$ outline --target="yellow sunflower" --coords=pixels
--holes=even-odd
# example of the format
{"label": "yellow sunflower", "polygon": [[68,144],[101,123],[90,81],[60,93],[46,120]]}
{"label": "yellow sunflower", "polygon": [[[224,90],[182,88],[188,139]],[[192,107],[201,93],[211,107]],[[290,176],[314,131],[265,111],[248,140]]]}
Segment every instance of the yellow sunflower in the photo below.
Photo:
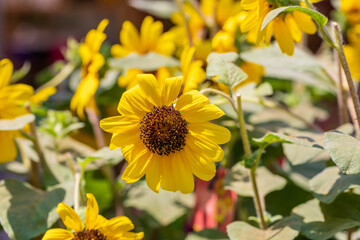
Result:
{"label": "yellow sunflower", "polygon": [[210,103],[206,97],[195,90],[185,93],[178,98],[183,80],[182,77],[169,78],[159,84],[155,77],[150,74],[137,75],[138,85],[123,94],[118,105],[118,111],[121,115],[104,119],[99,123],[102,129],[113,134],[110,144],[110,149],[120,148],[129,164],[122,175],[122,179],[129,183],[136,182],[145,175],[147,184],[153,191],[158,192],[160,187],[165,190],[174,192],[179,190],[183,193],[191,193],[194,188],[193,174],[199,178],[208,181],[214,177],[216,170],[214,162],[222,160],[223,154],[222,148],[217,145],[228,142],[230,138],[230,133],[228,129],[209,122],[224,115],[223,111],[216,106]]}
{"label": "yellow sunflower", "polygon": [[262,23],[265,17],[271,10],[275,9],[275,5],[265,0],[245,0],[241,2],[243,7],[246,11],[246,15],[243,22],[241,24],[240,28],[242,32],[248,32],[247,40],[258,44],[264,42],[268,45],[270,43],[272,35],[274,35],[275,39],[279,46],[282,52],[290,56],[293,55],[295,44],[293,43],[302,41],[302,32],[309,34],[314,34],[317,30],[315,23],[312,21],[311,17],[304,13],[297,11],[282,13],[274,19],[261,31],[260,31]]}
{"label": "yellow sunflower", "polygon": [[202,68],[203,63],[201,60],[197,60],[193,61],[194,56],[196,49],[197,48],[193,47],[186,46],[183,51],[180,58],[181,68],[182,74],[184,77],[184,86],[183,93],[193,90],[197,89],[198,85],[204,81],[205,81],[206,77],[205,71]]}
{"label": "yellow sunflower", "polygon": [[72,111],[76,111],[78,116],[83,119],[84,117],[84,109],[87,107],[91,107],[96,111],[96,106],[94,96],[99,84],[99,76],[98,71],[101,69],[105,62],[104,58],[99,52],[102,44],[106,38],[106,34],[102,32],[104,31],[109,22],[106,18],[100,22],[97,28],[89,31],[85,38],[85,41],[80,45],[79,49],[79,53],[82,60],[81,78],[82,79],[70,103],[70,107]]}
{"label": "yellow sunflower", "polygon": [[347,21],[352,25],[359,24],[360,24],[360,1],[358,0],[341,0],[341,4],[340,7],[341,11],[345,13]]}
{"label": "yellow sunflower", "polygon": [[140,33],[130,21],[125,21],[123,24],[122,29],[120,33],[120,44],[116,44],[112,46],[111,51],[112,55],[117,58],[126,56],[131,53],[145,54],[151,52],[155,52],[164,55],[168,56],[172,55],[175,49],[175,45],[172,39],[168,35],[167,33],[163,33],[163,24],[159,21],[155,21],[151,16],[147,16],[143,21],[141,26]]}
{"label": "yellow sunflower", "polygon": [[124,216],[118,216],[108,220],[99,214],[99,208],[96,200],[92,193],[87,193],[87,206],[85,214],[85,220],[84,225],[76,212],[69,206],[63,203],[59,203],[57,209],[56,209],[65,226],[72,231],[57,228],[48,230],[43,237],[43,240],[105,240],[103,239],[112,240],[138,240],[142,239],[144,235],[143,232],[138,233],[128,232],[135,228],[130,219]]}
{"label": "yellow sunflower", "polygon": [[[13,70],[13,66],[12,62],[8,59],[4,59],[0,61],[0,120],[10,120],[19,117],[23,115],[28,114],[28,111],[24,108],[24,104],[29,101],[34,92],[33,88],[31,86],[24,84],[16,84],[10,85],[10,82]],[[0,155],[0,163],[3,163],[14,160],[16,158],[17,152],[16,145],[14,139],[16,136],[20,136],[19,130],[0,130],[0,142],[2,151]]]}

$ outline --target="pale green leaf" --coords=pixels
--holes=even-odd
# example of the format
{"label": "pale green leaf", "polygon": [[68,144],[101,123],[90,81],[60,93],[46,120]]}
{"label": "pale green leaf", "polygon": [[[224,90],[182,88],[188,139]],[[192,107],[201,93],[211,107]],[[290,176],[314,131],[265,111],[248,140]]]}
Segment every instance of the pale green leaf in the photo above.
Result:
{"label": "pale green leaf", "polygon": [[226,240],[228,239],[227,235],[220,231],[216,229],[205,229],[199,232],[193,232],[187,235],[188,236],[184,239],[187,240]]}
{"label": "pale green leaf", "polygon": [[32,114],[27,114],[10,120],[8,119],[1,119],[0,122],[0,131],[13,130],[17,130],[21,129],[27,124],[34,121],[35,120],[35,116]]}

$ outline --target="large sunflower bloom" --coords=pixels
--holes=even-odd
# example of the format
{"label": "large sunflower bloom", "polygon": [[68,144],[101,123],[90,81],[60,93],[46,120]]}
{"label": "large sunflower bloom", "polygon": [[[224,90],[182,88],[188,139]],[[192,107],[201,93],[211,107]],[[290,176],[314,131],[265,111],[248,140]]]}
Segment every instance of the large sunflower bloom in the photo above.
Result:
{"label": "large sunflower bloom", "polygon": [[159,84],[155,77],[150,74],[137,75],[138,85],[123,94],[118,105],[118,112],[122,115],[103,119],[100,123],[102,129],[113,134],[110,144],[110,149],[120,148],[129,164],[122,175],[122,179],[129,183],[136,182],[145,175],[147,184],[153,191],[158,192],[160,187],[165,190],[174,192],[179,190],[183,193],[191,193],[194,188],[193,174],[199,178],[208,181],[214,177],[216,170],[214,162],[222,160],[223,150],[216,144],[222,144],[228,142],[230,138],[230,133],[228,129],[209,122],[224,115],[223,111],[216,106],[210,103],[206,97],[195,90],[185,93],[177,99],[183,81],[182,77],[169,78]]}
{"label": "large sunflower bloom", "polygon": [[241,32],[248,32],[247,40],[258,44],[264,42],[268,45],[270,43],[272,35],[274,35],[275,39],[279,46],[282,52],[290,56],[292,56],[294,52],[295,42],[300,42],[302,39],[302,32],[309,34],[314,34],[317,30],[315,23],[312,21],[311,17],[304,13],[297,11],[282,13],[274,19],[261,31],[260,31],[262,23],[265,17],[271,10],[275,9],[275,5],[272,4],[265,0],[246,0],[241,2],[243,7],[246,11],[247,15],[241,25]]}
{"label": "large sunflower bloom", "polygon": [[131,53],[145,54],[151,52],[161,53],[162,55],[171,56],[175,49],[175,44],[168,34],[163,32],[163,24],[159,21],[155,21],[151,16],[147,16],[143,21],[141,26],[140,33],[130,21],[125,21],[120,32],[120,44],[116,44],[112,46],[111,51],[112,55],[117,58],[120,57],[124,57]]}
{"label": "large sunflower bloom", "polygon": [[96,200],[92,194],[88,193],[87,196],[87,206],[85,214],[85,220],[84,225],[76,212],[69,206],[63,203],[59,203],[57,209],[56,209],[65,226],[72,231],[57,228],[48,230],[43,237],[43,240],[105,240],[103,239],[112,240],[138,240],[142,239],[144,235],[142,232],[138,233],[128,232],[134,228],[134,226],[129,218],[122,216],[115,217],[109,220],[100,215],[99,214],[99,208]]}
{"label": "large sunflower bloom", "polygon": [[108,24],[109,22],[106,18],[100,22],[97,28],[89,31],[85,38],[85,41],[80,45],[79,49],[79,53],[82,60],[81,78],[82,79],[71,101],[70,106],[71,110],[75,111],[80,118],[84,118],[84,110],[87,106],[97,110],[94,97],[99,84],[99,76],[98,72],[105,63],[105,59],[99,52],[102,44],[106,38],[106,34],[103,32]]}
{"label": "large sunflower bloom", "polygon": [[[29,113],[24,107],[24,103],[28,102],[33,95],[34,91],[32,87],[28,85],[24,84],[16,84],[10,85],[10,82],[13,70],[13,66],[12,62],[8,59],[4,59],[0,61],[0,120],[10,120]],[[16,158],[17,152],[16,145],[14,139],[16,136],[20,136],[19,130],[0,130],[0,142],[2,151],[0,155],[0,163],[3,163],[14,160]]]}

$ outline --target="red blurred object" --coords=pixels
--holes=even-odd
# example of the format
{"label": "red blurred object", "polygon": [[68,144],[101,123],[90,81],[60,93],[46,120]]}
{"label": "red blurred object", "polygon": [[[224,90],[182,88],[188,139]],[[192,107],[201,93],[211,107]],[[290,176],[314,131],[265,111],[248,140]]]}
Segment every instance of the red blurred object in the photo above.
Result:
{"label": "red blurred object", "polygon": [[228,171],[228,170],[223,168],[219,168],[214,179],[208,182],[196,178],[196,184],[195,195],[196,201],[194,209],[194,215],[192,221],[192,229],[195,231],[200,231],[207,228],[217,228],[222,231],[226,233],[226,225],[232,222],[234,218],[234,212],[237,199],[237,194],[232,191],[224,189],[224,179]]}

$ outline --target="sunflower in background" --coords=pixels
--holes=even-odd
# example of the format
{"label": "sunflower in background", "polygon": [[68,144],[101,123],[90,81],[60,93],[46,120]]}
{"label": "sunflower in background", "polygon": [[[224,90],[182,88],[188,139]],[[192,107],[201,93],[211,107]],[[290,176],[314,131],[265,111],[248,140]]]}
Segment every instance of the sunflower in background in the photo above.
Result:
{"label": "sunflower in background", "polygon": [[116,44],[112,46],[111,50],[111,54],[116,58],[124,57],[131,53],[145,54],[151,52],[155,52],[167,56],[171,56],[175,49],[175,45],[173,41],[167,33],[163,33],[163,25],[161,21],[156,21],[150,16],[146,16],[143,21],[139,32],[135,27],[130,21],[125,21],[120,32],[120,44]]}
{"label": "sunflower in background", "polygon": [[[302,39],[302,32],[309,34],[314,34],[317,30],[316,26],[311,17],[304,13],[297,11],[288,12],[280,14],[274,19],[262,30],[261,29],[262,22],[267,14],[272,10],[282,6],[278,4],[275,4],[266,0],[245,0],[241,2],[244,10],[244,20],[240,26],[241,31],[247,33],[247,41],[257,44],[266,43],[264,44],[269,45],[271,40],[272,35],[274,35],[275,39],[279,46],[282,52],[290,56],[292,56],[294,52],[295,42],[300,42]],[[310,2],[318,2],[318,0],[314,0]],[[302,2],[298,4],[304,6]]]}
{"label": "sunflower in background", "polygon": [[344,46],[344,50],[349,66],[351,74],[356,80],[360,80],[360,24],[356,25],[349,30],[347,34],[348,36],[348,44]]}
{"label": "sunflower in background", "polygon": [[187,92],[178,97],[183,81],[182,77],[167,78],[164,82],[160,82],[151,74],[141,74],[136,76],[139,84],[123,94],[118,105],[118,111],[121,115],[108,118],[101,120],[100,125],[103,130],[113,134],[110,144],[110,149],[121,148],[128,165],[121,178],[130,183],[138,181],[145,175],[147,184],[153,191],[158,192],[160,187],[165,190],[174,192],[179,190],[183,193],[191,193],[194,189],[194,181],[193,174],[203,180],[207,181],[213,178],[216,172],[215,162],[221,161],[224,155],[222,148],[217,144],[224,144],[230,140],[230,131],[224,127],[208,122],[224,115],[223,111],[209,101],[206,97],[195,90]]}
{"label": "sunflower in background", "polygon": [[118,216],[108,220],[99,214],[99,206],[93,194],[87,193],[87,205],[85,213],[85,222],[83,224],[78,214],[69,206],[63,203],[58,203],[57,211],[64,224],[70,231],[58,228],[48,230],[45,234],[42,239],[47,240],[62,239],[60,240],[85,239],[104,239],[113,240],[117,239],[130,240],[141,240],[144,236],[143,232],[138,233],[128,232],[135,228],[130,219],[124,216]]}
{"label": "sunflower in background", "polygon": [[106,18],[99,23],[97,29],[91,29],[86,36],[84,42],[80,45],[79,49],[79,53],[82,61],[81,74],[81,81],[77,88],[75,93],[70,103],[70,109],[76,112],[81,119],[85,119],[84,110],[86,107],[90,107],[92,109],[97,113],[97,109],[94,96],[98,87],[99,83],[99,76],[98,72],[103,66],[105,62],[104,58],[99,51],[103,42],[105,41],[106,37],[104,31],[109,22]]}
{"label": "sunflower in background", "polygon": [[350,25],[353,25],[360,24],[360,1],[356,0],[341,0],[340,3],[340,7],[341,11],[345,14],[346,18]]}

